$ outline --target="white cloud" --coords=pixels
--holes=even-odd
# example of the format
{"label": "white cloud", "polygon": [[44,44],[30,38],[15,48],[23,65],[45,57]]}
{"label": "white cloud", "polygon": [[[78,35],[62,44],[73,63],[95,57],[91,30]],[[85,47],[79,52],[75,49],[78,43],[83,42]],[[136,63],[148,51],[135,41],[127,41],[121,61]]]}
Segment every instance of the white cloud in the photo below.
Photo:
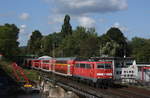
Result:
{"label": "white cloud", "polygon": [[53,16],[54,15],[48,17],[49,19],[48,24],[54,24],[59,23],[63,23],[64,17],[63,15],[57,15]]}
{"label": "white cloud", "polygon": [[23,13],[19,16],[21,20],[27,20],[29,18],[29,14],[24,12],[25,13]]}
{"label": "white cloud", "polygon": [[58,13],[64,13],[79,14],[94,13],[101,13],[114,12],[127,9],[128,7],[127,0],[55,0],[56,5],[57,3],[57,8],[54,10]]}
{"label": "white cloud", "polygon": [[24,24],[23,23],[20,27],[20,33],[24,33],[26,28],[28,27]]}
{"label": "white cloud", "polygon": [[27,26],[24,24],[19,27],[23,28],[26,28]]}
{"label": "white cloud", "polygon": [[85,16],[80,16],[82,17],[78,17],[78,21],[81,26],[88,27],[94,27],[95,23],[95,20],[89,17]]}

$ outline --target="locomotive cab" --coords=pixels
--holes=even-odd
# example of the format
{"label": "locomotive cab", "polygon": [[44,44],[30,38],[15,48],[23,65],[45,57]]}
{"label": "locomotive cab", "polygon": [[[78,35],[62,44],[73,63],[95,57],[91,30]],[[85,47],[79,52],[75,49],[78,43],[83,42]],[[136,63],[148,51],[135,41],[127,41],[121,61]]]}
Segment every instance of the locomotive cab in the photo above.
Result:
{"label": "locomotive cab", "polygon": [[95,71],[96,71],[95,76],[95,77],[97,81],[96,82],[101,84],[104,85],[111,85],[112,84],[113,74],[112,66],[112,62],[96,62]]}
{"label": "locomotive cab", "polygon": [[99,78],[103,78],[101,79],[106,78],[112,78],[112,66],[110,62],[103,62],[99,63],[96,63],[96,77]]}

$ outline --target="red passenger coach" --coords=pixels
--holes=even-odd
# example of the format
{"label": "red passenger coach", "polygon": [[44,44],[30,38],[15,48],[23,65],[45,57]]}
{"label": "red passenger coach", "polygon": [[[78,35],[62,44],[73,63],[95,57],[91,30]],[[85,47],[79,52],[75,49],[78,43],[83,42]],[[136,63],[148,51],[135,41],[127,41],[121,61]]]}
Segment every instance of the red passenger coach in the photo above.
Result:
{"label": "red passenger coach", "polygon": [[111,82],[112,80],[112,76],[113,78],[112,74],[113,70],[112,69],[112,62],[99,61],[99,62],[83,61],[76,61],[75,64],[74,69],[73,76],[82,80],[87,80],[97,84],[107,84]]}
{"label": "red passenger coach", "polygon": [[75,62],[75,58],[56,58],[55,61],[56,59],[54,66],[55,64],[55,73],[58,74],[66,76],[72,76],[74,63]]}
{"label": "red passenger coach", "polygon": [[45,69],[49,71],[51,71],[51,67],[52,63],[51,65],[51,60],[41,60],[41,69]]}
{"label": "red passenger coach", "polygon": [[41,60],[37,59],[33,59],[35,60],[32,60],[32,68],[34,68],[39,69],[41,66]]}
{"label": "red passenger coach", "polygon": [[45,59],[41,60],[41,69],[47,71],[52,71],[53,67],[54,63],[53,65],[54,61],[51,57],[51,59]]}

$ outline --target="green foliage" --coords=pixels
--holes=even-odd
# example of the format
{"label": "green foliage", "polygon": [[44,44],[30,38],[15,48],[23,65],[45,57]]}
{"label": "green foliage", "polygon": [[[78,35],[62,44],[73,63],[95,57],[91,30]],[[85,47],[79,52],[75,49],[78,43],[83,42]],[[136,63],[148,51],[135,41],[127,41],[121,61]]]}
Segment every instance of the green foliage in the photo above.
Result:
{"label": "green foliage", "polygon": [[27,46],[20,46],[19,49],[20,54],[18,55],[27,55],[28,50],[27,52]]}
{"label": "green foliage", "polygon": [[18,47],[19,43],[17,40],[18,40],[19,29],[15,26],[17,25],[11,24],[6,24],[2,26],[0,26],[0,54],[1,52],[4,56],[9,58],[13,56],[17,55],[18,51]]}
{"label": "green foliage", "polygon": [[62,26],[61,33],[63,37],[65,37],[72,34],[72,27],[70,23],[70,16],[68,15],[66,15],[64,19],[64,24]]}
{"label": "green foliage", "polygon": [[50,53],[48,52],[52,51],[52,40],[51,35],[47,36],[44,36],[41,40],[41,47],[42,45],[41,49],[41,53],[44,55],[49,55]]}
{"label": "green foliage", "polygon": [[150,62],[150,39],[146,39],[142,38],[134,37],[130,43],[130,46],[132,50],[132,56],[135,57],[138,62]]}
{"label": "green foliage", "polygon": [[32,54],[40,55],[41,51],[41,43],[42,35],[40,31],[36,30],[34,32],[33,31],[29,41],[28,42],[28,51],[31,55]]}
{"label": "green foliage", "polygon": [[98,44],[98,37],[96,33],[95,34],[95,29],[92,29],[86,30],[86,28],[82,27],[77,27],[75,31],[72,33],[73,34],[67,37],[63,40],[61,45],[60,46],[59,50],[61,51],[60,54],[60,56],[64,56],[66,57],[71,56],[75,56],[86,57],[93,56],[97,54],[97,50],[99,49]]}

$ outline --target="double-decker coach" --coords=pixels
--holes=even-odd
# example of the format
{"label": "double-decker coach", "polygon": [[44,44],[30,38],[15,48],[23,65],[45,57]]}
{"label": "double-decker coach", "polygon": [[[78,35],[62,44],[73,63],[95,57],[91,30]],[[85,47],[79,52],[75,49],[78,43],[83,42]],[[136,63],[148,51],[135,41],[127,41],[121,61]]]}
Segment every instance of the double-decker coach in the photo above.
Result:
{"label": "double-decker coach", "polygon": [[47,56],[43,56],[38,59],[41,61],[40,64],[40,69],[43,70],[48,71],[52,71],[53,59],[52,57]]}
{"label": "double-decker coach", "polygon": [[41,60],[37,59],[33,59],[35,60],[32,60],[32,68],[39,69],[41,66]]}
{"label": "double-decker coach", "polygon": [[54,71],[57,75],[58,74],[65,76],[72,76],[74,63],[75,63],[75,58],[74,57],[70,57],[68,58],[55,58]]}

